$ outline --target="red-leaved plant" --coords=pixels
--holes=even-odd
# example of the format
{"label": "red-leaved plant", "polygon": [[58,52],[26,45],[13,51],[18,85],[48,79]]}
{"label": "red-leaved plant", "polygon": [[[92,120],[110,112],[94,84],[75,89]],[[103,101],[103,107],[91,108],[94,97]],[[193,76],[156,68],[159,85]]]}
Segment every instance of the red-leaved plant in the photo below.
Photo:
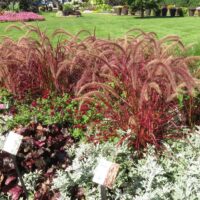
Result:
{"label": "red-leaved plant", "polygon": [[[188,57],[178,56],[177,52],[184,51],[184,47],[177,36],[169,36],[159,40],[154,33],[145,33],[140,30],[131,30],[124,39],[120,39],[116,41],[105,41],[101,40],[95,41],[95,50],[90,52],[91,56],[96,58],[95,64],[95,68],[91,70],[92,76],[86,78],[85,81],[81,80],[77,83],[76,93],[77,99],[84,103],[96,103],[101,105],[101,111],[104,115],[113,125],[110,132],[101,132],[91,138],[97,142],[110,139],[114,136],[119,138],[119,144],[127,140],[129,145],[133,145],[137,149],[145,148],[148,142],[159,148],[163,139],[172,137],[176,138],[181,136],[178,131],[178,118],[179,112],[176,99],[177,95],[181,93],[185,93],[192,95],[196,86],[196,81],[191,75],[187,65],[198,57]],[[123,136],[116,132],[117,129],[121,129],[128,132]],[[139,31],[139,34],[135,36],[129,33]]]}
{"label": "red-leaved plant", "polygon": [[[16,158],[19,169],[22,175],[26,173],[33,172],[36,170],[42,170],[43,174],[38,181],[37,187],[35,188],[34,199],[37,200],[45,200],[56,199],[57,192],[52,192],[50,188],[50,184],[56,171],[57,170],[62,168],[64,169],[71,163],[71,159],[64,150],[68,148],[75,142],[67,133],[63,133],[63,130],[59,127],[55,125],[49,126],[48,128],[34,122],[25,128],[21,128],[14,130],[24,136],[24,140],[21,146]],[[11,156],[4,152],[3,154],[1,151],[0,158],[0,191],[5,194],[9,194],[12,200],[19,200],[20,198],[25,196],[22,188],[19,184],[19,182],[15,167]]]}

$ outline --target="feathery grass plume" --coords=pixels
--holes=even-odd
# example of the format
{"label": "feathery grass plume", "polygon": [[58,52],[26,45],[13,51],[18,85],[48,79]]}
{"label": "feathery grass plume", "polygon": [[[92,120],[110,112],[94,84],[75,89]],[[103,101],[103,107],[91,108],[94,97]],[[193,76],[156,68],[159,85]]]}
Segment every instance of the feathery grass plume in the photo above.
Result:
{"label": "feathery grass plume", "polygon": [[[95,36],[84,30],[74,35],[60,29],[56,30],[53,36],[58,39],[57,45],[53,46],[49,37],[36,26],[23,24],[22,29],[26,30],[26,35],[17,41],[6,37],[0,45],[0,76],[1,84],[14,94],[23,97],[29,92],[33,97],[39,95],[45,90],[53,91],[59,93],[68,92],[76,96],[84,105],[84,102],[90,103],[93,98],[101,107],[100,112],[104,113],[104,116],[112,121],[115,130],[120,128],[126,131],[131,128],[131,133],[130,137],[124,137],[137,148],[144,147],[149,143],[161,146],[161,140],[167,137],[172,137],[176,134],[174,130],[172,135],[172,126],[176,127],[178,109],[177,108],[176,96],[181,93],[192,95],[196,85],[196,81],[189,72],[188,66],[192,61],[196,61],[198,57],[181,56],[179,52],[185,49],[178,37],[174,36],[169,36],[162,39],[157,39],[156,33],[146,33],[140,30],[131,30],[123,39],[111,40],[99,39]],[[98,135],[103,138],[105,131]],[[80,35],[87,34],[84,38]],[[109,139],[108,134],[105,138]]]}
{"label": "feathery grass plume", "polygon": [[[186,125],[192,128],[194,128],[195,125],[199,125],[200,123],[200,95],[198,90],[193,96],[189,96],[186,94],[179,96],[180,108],[181,106],[182,112],[183,117],[184,115]],[[185,58],[186,63],[190,68],[190,70],[193,76],[198,84],[197,86],[200,90],[200,80],[199,82],[200,74],[199,66],[200,62],[199,45],[198,43],[196,44],[191,44],[186,47],[186,50],[184,54],[183,55]]]}
{"label": "feathery grass plume", "polygon": [[[54,92],[60,93],[65,92],[74,93],[74,87],[79,80],[84,78],[85,71],[89,68],[95,67],[94,65],[96,58],[89,55],[94,51],[96,38],[84,29],[75,35],[75,36],[63,30],[59,29],[54,32],[53,37],[57,37],[58,41],[55,47],[52,44],[52,39],[47,36],[38,26],[22,23],[21,27],[12,25],[7,28],[9,30],[15,29],[26,32],[24,36],[17,41],[15,41],[10,38],[4,38],[0,45],[0,76],[1,84],[14,94],[20,97],[24,97],[28,94],[33,97],[41,94],[43,90],[56,91]],[[84,39],[80,39],[80,37],[83,33],[87,33]]]}
{"label": "feathery grass plume", "polygon": [[[130,135],[121,136],[118,134],[120,145],[124,140],[128,140],[129,145],[134,145],[135,148],[139,149],[146,147],[147,143],[153,144],[157,147],[161,147],[163,139],[171,137],[176,138],[181,137],[178,129],[181,120],[177,117],[179,112],[176,96],[181,93],[191,95],[197,87],[197,83],[190,73],[188,67],[188,61],[192,61],[193,57],[187,57],[179,56],[179,51],[184,51],[185,49],[183,45],[177,36],[169,36],[159,40],[155,33],[146,33],[140,30],[131,30],[125,38],[114,41],[98,40],[95,41],[95,50],[92,51],[92,56],[97,58],[93,64],[94,68],[90,68],[91,72],[86,74],[89,76],[85,82],[81,79],[76,86],[76,94],[80,100],[84,103],[84,98],[90,98],[99,99],[100,93],[104,96],[104,101],[101,112],[104,113],[105,118],[110,119],[116,132],[119,128],[125,131],[131,129]],[[96,136],[91,136],[94,141],[109,140],[104,131]],[[129,35],[135,31],[140,33],[137,35]],[[106,107],[105,100],[107,100],[109,106]]]}

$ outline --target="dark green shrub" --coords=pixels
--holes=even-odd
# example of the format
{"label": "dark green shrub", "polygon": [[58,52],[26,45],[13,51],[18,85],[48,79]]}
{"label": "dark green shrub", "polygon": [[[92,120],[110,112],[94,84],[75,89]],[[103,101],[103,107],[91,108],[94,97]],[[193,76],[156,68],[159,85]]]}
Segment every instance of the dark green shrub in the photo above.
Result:
{"label": "dark green shrub", "polygon": [[154,16],[159,17],[161,16],[161,9],[157,8],[153,10],[154,12]]}
{"label": "dark green shrub", "polygon": [[173,5],[181,7],[196,7],[200,5],[200,1],[198,0],[165,0],[160,3],[163,5]]}
{"label": "dark green shrub", "polygon": [[164,5],[168,5],[183,6],[183,7],[186,6],[187,8],[189,1],[190,0],[164,0],[162,3],[166,4]]}
{"label": "dark green shrub", "polygon": [[30,8],[30,12],[31,11],[35,13],[39,13],[39,7],[34,5],[33,4]]}
{"label": "dark green shrub", "polygon": [[28,11],[30,7],[30,5],[31,5],[29,0],[20,0],[19,4],[20,10]]}
{"label": "dark green shrub", "polygon": [[131,0],[127,2],[131,5],[131,7],[134,9],[138,11],[140,11],[141,18],[142,17],[144,17],[144,13],[145,9],[154,9],[158,7],[159,0],[158,1],[150,0]]}
{"label": "dark green shrub", "polygon": [[63,5],[61,4],[59,4],[58,9],[59,11],[63,11]]}
{"label": "dark green shrub", "polygon": [[63,5],[63,15],[65,16],[69,15],[73,13],[73,5],[69,3],[67,3]]}
{"label": "dark green shrub", "polygon": [[181,8],[177,8],[177,15],[181,17],[185,16],[184,15],[183,9]]}
{"label": "dark green shrub", "polygon": [[2,10],[6,9],[8,5],[4,2],[0,2],[0,11],[2,8]]}
{"label": "dark green shrub", "polygon": [[112,6],[122,5],[126,5],[128,3],[130,6],[132,2],[132,0],[106,0],[105,3]]}

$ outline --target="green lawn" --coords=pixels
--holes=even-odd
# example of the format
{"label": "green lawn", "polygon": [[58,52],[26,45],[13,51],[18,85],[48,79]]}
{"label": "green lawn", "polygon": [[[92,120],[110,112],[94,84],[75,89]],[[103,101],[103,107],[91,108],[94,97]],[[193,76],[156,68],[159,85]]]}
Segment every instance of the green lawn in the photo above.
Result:
{"label": "green lawn", "polygon": [[[44,14],[46,18],[46,21],[40,22],[30,22],[33,24],[37,24],[43,29],[47,29],[48,34],[50,34],[57,28],[63,28],[73,33],[75,33],[82,29],[93,31],[96,26],[96,32],[97,36],[107,38],[109,34],[111,38],[121,37],[127,31],[132,28],[140,28],[146,31],[153,31],[157,33],[159,37],[162,37],[171,34],[175,34],[180,36],[185,43],[191,43],[200,41],[200,17],[168,18],[148,18],[142,19],[131,16],[116,16],[104,14],[84,14],[83,17],[77,18],[61,18],[55,17],[55,13],[48,14]],[[0,23],[0,36],[6,35],[7,36],[11,36],[16,39],[18,37],[23,33],[21,32],[12,30],[11,32],[5,32],[5,28],[12,23]]]}

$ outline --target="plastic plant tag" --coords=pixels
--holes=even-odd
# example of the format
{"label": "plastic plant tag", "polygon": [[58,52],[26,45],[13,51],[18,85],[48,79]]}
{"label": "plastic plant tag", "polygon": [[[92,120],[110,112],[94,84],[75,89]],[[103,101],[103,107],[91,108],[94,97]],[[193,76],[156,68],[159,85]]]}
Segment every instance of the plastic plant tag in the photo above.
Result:
{"label": "plastic plant tag", "polygon": [[101,159],[98,164],[94,172],[93,182],[94,182],[107,187],[111,189],[115,181],[119,168],[119,164],[113,163],[104,159]]}
{"label": "plastic plant tag", "polygon": [[35,115],[34,117],[33,115],[32,120],[34,123],[38,123],[37,117]]}
{"label": "plastic plant tag", "polygon": [[9,153],[13,155],[16,155],[18,151],[22,141],[23,137],[23,136],[20,135],[12,131],[10,132],[9,133],[6,139],[2,150]]}

